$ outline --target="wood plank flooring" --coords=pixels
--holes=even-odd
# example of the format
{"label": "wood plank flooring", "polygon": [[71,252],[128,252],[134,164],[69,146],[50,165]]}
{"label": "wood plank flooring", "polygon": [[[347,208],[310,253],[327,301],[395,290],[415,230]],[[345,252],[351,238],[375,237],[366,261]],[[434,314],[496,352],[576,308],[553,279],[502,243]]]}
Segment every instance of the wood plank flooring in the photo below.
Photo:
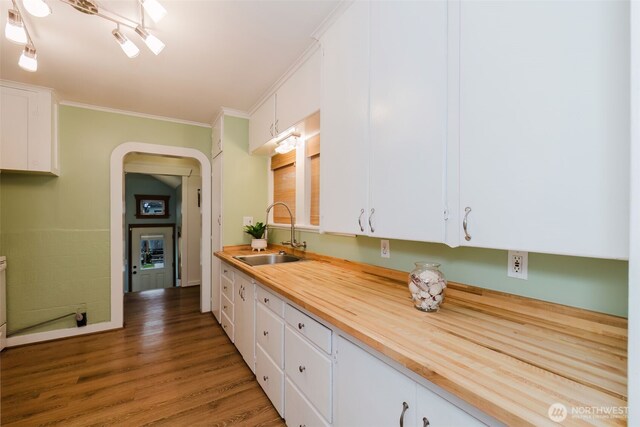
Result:
{"label": "wood plank flooring", "polygon": [[9,349],[0,354],[1,426],[24,426],[47,425],[82,426],[113,425],[135,426],[150,425],[191,426],[285,426],[283,422],[256,381],[254,376],[212,315],[199,313],[199,287],[147,291],[125,295],[125,328],[104,333]]}

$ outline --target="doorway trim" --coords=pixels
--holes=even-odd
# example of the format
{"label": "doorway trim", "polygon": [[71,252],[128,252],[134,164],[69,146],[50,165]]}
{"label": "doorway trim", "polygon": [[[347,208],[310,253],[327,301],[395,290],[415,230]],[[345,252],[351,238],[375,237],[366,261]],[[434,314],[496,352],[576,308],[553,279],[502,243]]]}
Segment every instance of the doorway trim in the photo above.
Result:
{"label": "doorway trim", "polygon": [[123,306],[125,265],[126,259],[124,247],[125,243],[125,229],[124,225],[125,205],[124,176],[124,157],[130,153],[134,153],[191,158],[199,162],[202,179],[202,193],[201,214],[202,218],[201,237],[201,268],[200,309],[202,313],[211,311],[211,163],[205,154],[198,150],[190,148],[135,142],[126,142],[116,147],[111,154],[110,165],[110,230],[111,298],[111,324],[115,327],[123,327]]}
{"label": "doorway trim", "polygon": [[173,287],[176,287],[176,265],[175,260],[178,255],[178,247],[176,229],[176,223],[163,223],[159,224],[129,224],[126,232],[128,235],[128,242],[126,254],[127,260],[128,292],[132,292],[132,253],[132,228],[172,228],[172,235],[174,256],[172,260],[172,265]]}

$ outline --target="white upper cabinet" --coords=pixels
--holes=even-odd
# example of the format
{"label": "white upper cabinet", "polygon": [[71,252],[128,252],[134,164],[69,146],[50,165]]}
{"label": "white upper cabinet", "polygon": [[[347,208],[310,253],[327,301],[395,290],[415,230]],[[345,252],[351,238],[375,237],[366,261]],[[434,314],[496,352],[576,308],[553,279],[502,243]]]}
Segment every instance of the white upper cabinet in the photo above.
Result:
{"label": "white upper cabinet", "polygon": [[[462,1],[460,22],[460,197],[458,229],[461,245],[607,258],[628,258],[629,164],[630,129],[629,118],[629,3],[610,1],[571,2],[563,1]],[[467,207],[472,210],[468,213],[467,230],[470,240],[466,240],[462,222]]]}
{"label": "white upper cabinet", "polygon": [[444,240],[445,224],[444,217],[445,203],[443,191],[444,179],[444,154],[446,146],[447,102],[447,2],[434,0],[421,2],[407,1],[371,2],[370,127],[370,215],[373,208],[371,235],[409,240],[440,242]]}
{"label": "white upper cabinet", "polygon": [[2,82],[0,86],[0,169],[12,171],[24,171],[59,175],[58,160],[57,133],[57,107],[54,103],[53,93],[49,90],[19,85],[14,86],[6,82]]}
{"label": "white upper cabinet", "polygon": [[322,98],[321,227],[324,231],[363,234],[380,237],[440,242],[444,240],[445,227],[444,164],[447,132],[447,5],[446,1],[398,2],[355,2],[323,36]]}
{"label": "white upper cabinet", "polygon": [[368,178],[369,156],[368,150],[369,84],[369,2],[354,2],[322,36],[321,43],[323,54],[322,63],[321,124],[322,146],[320,180],[320,228],[325,231],[355,234],[363,234],[367,231],[368,207]]}
{"label": "white upper cabinet", "polygon": [[276,91],[250,116],[250,152],[256,154],[270,154],[274,146],[265,144],[281,133],[285,131],[320,109],[320,53],[317,49]]}

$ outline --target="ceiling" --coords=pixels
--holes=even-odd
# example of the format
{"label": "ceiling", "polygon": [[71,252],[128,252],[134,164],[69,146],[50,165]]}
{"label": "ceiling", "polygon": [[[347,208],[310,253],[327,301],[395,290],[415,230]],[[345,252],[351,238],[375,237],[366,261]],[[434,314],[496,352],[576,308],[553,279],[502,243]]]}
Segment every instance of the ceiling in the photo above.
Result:
{"label": "ceiling", "polygon": [[[169,13],[157,24],[147,18],[146,23],[150,32],[165,42],[166,48],[157,56],[150,52],[133,30],[121,26],[121,31],[141,49],[138,57],[130,59],[123,53],[111,33],[116,24],[97,17],[81,13],[59,0],[46,0],[54,12],[46,18],[36,18],[29,15],[17,1],[37,50],[39,71],[32,73],[25,71],[16,64],[23,48],[0,37],[0,78],[4,79],[53,88],[61,100],[161,116],[202,123],[212,123],[222,106],[248,112],[271,86],[314,42],[312,35],[338,5],[338,0],[159,0]],[[104,0],[97,2],[101,7],[139,21],[139,7],[136,0]],[[0,0],[0,23],[4,29],[11,1]]]}

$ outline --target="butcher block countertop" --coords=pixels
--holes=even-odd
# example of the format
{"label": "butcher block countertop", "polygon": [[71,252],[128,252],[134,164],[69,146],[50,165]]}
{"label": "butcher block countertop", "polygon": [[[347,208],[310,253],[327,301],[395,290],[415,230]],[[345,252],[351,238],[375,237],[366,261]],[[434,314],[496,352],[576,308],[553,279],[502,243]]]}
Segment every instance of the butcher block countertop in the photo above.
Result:
{"label": "butcher block countertop", "polygon": [[408,273],[297,251],[295,255],[306,256],[307,261],[251,267],[232,257],[250,254],[247,246],[227,247],[216,256],[281,295],[423,377],[508,425],[557,425],[548,416],[549,406],[555,403],[563,403],[570,413],[560,425],[626,425],[626,417],[585,415],[587,411],[623,410],[627,405],[627,319],[465,285],[449,282],[444,303],[437,313],[425,313],[414,308],[407,286]]}

